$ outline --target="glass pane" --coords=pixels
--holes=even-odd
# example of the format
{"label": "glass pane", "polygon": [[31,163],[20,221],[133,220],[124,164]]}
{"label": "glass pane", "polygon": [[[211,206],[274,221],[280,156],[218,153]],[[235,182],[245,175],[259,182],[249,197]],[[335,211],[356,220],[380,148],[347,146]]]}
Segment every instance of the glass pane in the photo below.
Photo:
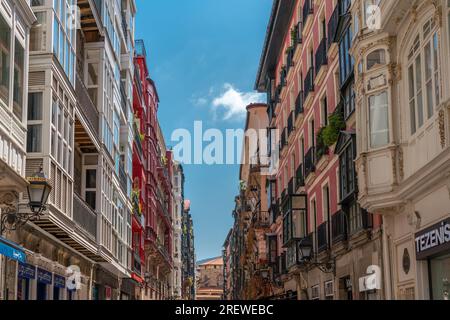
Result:
{"label": "glass pane", "polygon": [[432,293],[432,300],[446,300],[450,299],[449,295],[450,291],[450,255],[445,256],[437,258],[430,260],[430,270],[432,285],[431,283]]}
{"label": "glass pane", "polygon": [[20,120],[22,121],[23,109],[24,81],[25,54],[23,47],[17,39],[15,41],[14,68],[14,78],[13,111],[14,115]]}
{"label": "glass pane", "polygon": [[439,51],[438,35],[436,32],[433,37],[433,53],[435,80],[435,106],[438,106],[440,103],[440,87],[439,68],[439,58],[438,49]]}
{"label": "glass pane", "polygon": [[11,35],[11,31],[7,23],[0,14],[0,97],[6,105],[9,105],[9,99],[10,77],[10,53]]}
{"label": "glass pane", "polygon": [[389,140],[388,119],[388,109],[387,92],[383,92],[378,95],[371,96],[369,99],[370,119],[371,145],[372,148],[380,147],[388,144]]}
{"label": "glass pane", "polygon": [[41,152],[42,138],[42,126],[40,125],[30,125],[28,126],[27,137],[27,152]]}
{"label": "glass pane", "polygon": [[90,169],[92,170],[86,170],[86,186],[84,186],[88,189],[95,189],[96,187],[96,170],[94,169]]}
{"label": "glass pane", "polygon": [[370,53],[367,57],[367,70],[369,70],[376,66],[383,65],[386,63],[385,60],[385,51],[384,49],[380,49]]}
{"label": "glass pane", "polygon": [[28,103],[28,120],[42,120],[42,92],[38,92],[40,93],[31,93],[29,94]]}
{"label": "glass pane", "polygon": [[96,209],[96,192],[94,191],[87,191],[85,195],[86,199],[85,200],[88,205],[94,210]]}
{"label": "glass pane", "polygon": [[36,25],[31,28],[30,35],[30,51],[44,51],[46,43],[45,44],[46,34],[46,12],[36,12],[35,14],[38,22]]}
{"label": "glass pane", "polygon": [[421,59],[420,54],[416,59],[416,80],[416,88],[417,100],[418,126],[420,127],[423,125],[424,119],[423,101],[422,90],[422,70]]}

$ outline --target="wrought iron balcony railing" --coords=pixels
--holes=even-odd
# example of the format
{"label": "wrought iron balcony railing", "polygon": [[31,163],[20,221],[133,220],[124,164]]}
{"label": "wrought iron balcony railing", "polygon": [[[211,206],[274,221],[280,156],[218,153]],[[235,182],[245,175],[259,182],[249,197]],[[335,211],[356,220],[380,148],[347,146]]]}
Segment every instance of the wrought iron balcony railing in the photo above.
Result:
{"label": "wrought iron balcony railing", "polygon": [[303,8],[303,25],[305,25],[309,16],[313,14],[313,0],[305,0]]}
{"label": "wrought iron balcony railing", "polygon": [[312,173],[315,171],[315,147],[311,147],[305,155],[304,163],[305,169],[305,178],[306,178]]}
{"label": "wrought iron balcony railing", "polygon": [[317,249],[318,253],[322,252],[328,249],[329,248],[328,231],[328,223],[327,221],[318,226],[317,229]]}
{"label": "wrought iron balcony railing", "polygon": [[300,164],[297,169],[296,172],[296,188],[303,187],[305,186],[304,169],[303,164]]}
{"label": "wrought iron balcony railing", "polygon": [[295,106],[295,117],[297,118],[300,114],[304,113],[303,102],[303,91],[300,91],[296,99]]}
{"label": "wrought iron balcony railing", "polygon": [[304,99],[305,101],[309,94],[309,93],[314,91],[314,76],[315,78],[314,71],[314,67],[311,67],[307,73],[307,74],[304,81]]}
{"label": "wrought iron balcony railing", "polygon": [[290,137],[294,130],[295,129],[294,124],[294,113],[295,112],[291,111],[288,117],[287,123],[288,137]]}
{"label": "wrought iron balcony railing", "polygon": [[346,216],[344,211],[341,210],[337,212],[332,216],[332,238],[333,244],[343,241],[347,239],[347,231]]}
{"label": "wrought iron balcony railing", "polygon": [[331,47],[331,44],[337,42],[337,34],[340,17],[341,13],[339,3],[335,8],[331,17],[328,23],[327,30],[328,28],[328,47]]}
{"label": "wrought iron balcony railing", "polygon": [[315,60],[316,64],[315,67],[316,75],[317,75],[322,67],[328,64],[327,49],[327,38],[324,37],[321,41],[315,55]]}

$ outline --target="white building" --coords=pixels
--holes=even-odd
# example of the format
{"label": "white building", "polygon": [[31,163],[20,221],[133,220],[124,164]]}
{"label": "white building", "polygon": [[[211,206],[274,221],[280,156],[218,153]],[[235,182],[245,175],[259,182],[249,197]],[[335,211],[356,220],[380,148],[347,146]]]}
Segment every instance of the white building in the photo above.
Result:
{"label": "white building", "polygon": [[[447,61],[450,56],[450,2],[446,0],[426,1],[403,0],[399,1],[360,1],[352,3],[354,45],[352,50],[357,68],[355,77],[357,138],[358,155],[356,160],[361,206],[370,212],[383,214],[383,278],[387,299],[448,299],[450,290],[450,142],[450,65]],[[373,19],[366,14],[368,6],[377,3],[381,11],[380,20]],[[367,25],[366,21],[374,23]]]}
{"label": "white building", "polygon": [[172,207],[173,211],[173,218],[172,222],[173,226],[173,260],[172,283],[171,285],[172,289],[172,297],[175,299],[181,299],[182,295],[182,255],[181,251],[182,237],[182,219],[184,196],[184,178],[183,169],[180,163],[174,162],[173,169],[173,203]]}

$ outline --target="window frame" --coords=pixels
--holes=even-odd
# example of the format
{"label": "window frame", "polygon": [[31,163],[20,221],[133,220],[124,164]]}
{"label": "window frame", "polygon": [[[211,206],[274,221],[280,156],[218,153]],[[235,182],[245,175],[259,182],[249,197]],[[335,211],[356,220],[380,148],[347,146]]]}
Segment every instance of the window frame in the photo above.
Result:
{"label": "window frame", "polygon": [[[405,54],[407,63],[405,70],[405,88],[409,117],[408,121],[409,137],[414,138],[422,133],[426,129],[427,125],[434,117],[439,106],[442,101],[442,93],[443,89],[442,80],[442,67],[440,57],[442,46],[442,40],[439,25],[435,23],[434,17],[427,15],[427,17],[415,30]],[[428,70],[427,53],[427,47],[429,47],[429,57],[431,60],[431,68]],[[431,102],[428,90],[427,84],[431,84]],[[419,96],[421,100],[420,107],[418,102]],[[430,72],[430,77],[427,78],[427,72]],[[420,64],[420,70],[418,70],[418,61]],[[425,31],[427,24],[429,29]],[[420,76],[420,83],[417,78]],[[417,88],[420,85],[420,90]]]}

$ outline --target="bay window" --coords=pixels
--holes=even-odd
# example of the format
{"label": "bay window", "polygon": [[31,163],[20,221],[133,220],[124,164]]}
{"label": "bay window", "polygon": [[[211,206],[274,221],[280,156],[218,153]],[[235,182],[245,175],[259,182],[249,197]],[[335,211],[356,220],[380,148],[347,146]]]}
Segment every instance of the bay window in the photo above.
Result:
{"label": "bay window", "polygon": [[389,127],[388,104],[388,95],[387,91],[383,91],[379,93],[369,96],[368,103],[369,107],[370,131],[370,144],[371,148],[377,148],[385,146],[389,143]]}
{"label": "bay window", "polygon": [[435,108],[440,104],[441,86],[440,80],[439,43],[439,37],[434,20],[430,19],[423,25],[410,48],[408,52],[408,65],[407,72],[410,127],[410,133],[413,134],[424,126],[425,121],[431,118],[434,114]]}
{"label": "bay window", "polygon": [[22,122],[23,110],[23,102],[24,88],[25,56],[25,52],[24,48],[16,38],[15,42],[14,63],[14,76],[13,99],[13,114]]}
{"label": "bay window", "polygon": [[7,107],[9,104],[10,76],[10,65],[11,43],[11,29],[6,20],[0,14],[0,98],[4,103]]}
{"label": "bay window", "polygon": [[42,152],[42,129],[43,95],[41,91],[37,93],[30,93],[28,101],[28,119],[27,144],[27,152],[34,153]]}

